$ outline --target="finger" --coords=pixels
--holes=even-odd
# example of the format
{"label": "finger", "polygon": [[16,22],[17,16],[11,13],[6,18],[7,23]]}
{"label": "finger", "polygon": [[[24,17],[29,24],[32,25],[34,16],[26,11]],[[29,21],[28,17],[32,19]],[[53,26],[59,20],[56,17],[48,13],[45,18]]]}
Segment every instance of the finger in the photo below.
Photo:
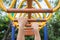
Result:
{"label": "finger", "polygon": [[32,28],[37,29],[38,29],[38,23],[32,23]]}

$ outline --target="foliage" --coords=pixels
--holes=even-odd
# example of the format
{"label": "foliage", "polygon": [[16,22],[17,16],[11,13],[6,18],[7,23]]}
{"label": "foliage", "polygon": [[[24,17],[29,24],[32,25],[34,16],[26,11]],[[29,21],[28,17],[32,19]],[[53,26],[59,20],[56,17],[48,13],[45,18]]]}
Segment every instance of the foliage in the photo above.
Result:
{"label": "foliage", "polygon": [[60,8],[53,16],[51,19],[50,21],[49,19],[48,26],[48,30],[49,36],[49,40],[60,40],[60,13],[59,15],[60,11]]}
{"label": "foliage", "polygon": [[7,30],[9,22],[9,18],[6,16],[2,16],[0,13],[0,39],[2,39],[4,35],[5,31],[6,30]]}

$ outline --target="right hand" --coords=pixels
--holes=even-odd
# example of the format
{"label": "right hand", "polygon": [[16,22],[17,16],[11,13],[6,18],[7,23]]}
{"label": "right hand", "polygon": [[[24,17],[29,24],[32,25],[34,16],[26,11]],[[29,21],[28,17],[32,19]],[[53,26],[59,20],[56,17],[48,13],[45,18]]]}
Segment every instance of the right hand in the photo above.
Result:
{"label": "right hand", "polygon": [[32,28],[36,30],[38,30],[38,26],[39,27],[38,23],[32,23]]}

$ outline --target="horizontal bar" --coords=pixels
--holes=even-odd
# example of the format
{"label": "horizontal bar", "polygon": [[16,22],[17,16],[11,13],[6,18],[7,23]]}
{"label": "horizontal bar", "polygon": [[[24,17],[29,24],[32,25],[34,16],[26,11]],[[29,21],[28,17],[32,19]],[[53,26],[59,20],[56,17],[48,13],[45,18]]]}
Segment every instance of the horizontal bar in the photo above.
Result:
{"label": "horizontal bar", "polygon": [[[36,20],[32,19],[28,19],[28,22],[45,22],[48,21],[44,19],[42,20],[37,20],[39,19]],[[16,20],[14,20],[14,22],[19,22]]]}
{"label": "horizontal bar", "polygon": [[28,36],[33,36],[34,34],[34,30],[33,32],[34,29],[30,27],[31,28],[27,28],[24,30],[25,36],[30,35]]}
{"label": "horizontal bar", "polygon": [[27,24],[24,26],[31,27],[31,24]]}
{"label": "horizontal bar", "polygon": [[[28,27],[31,27],[32,24],[27,24],[24,26]],[[41,26],[40,24],[39,27]],[[19,26],[18,24],[17,26]]]}
{"label": "horizontal bar", "polygon": [[[32,24],[27,24],[24,26],[31,27]],[[41,26],[40,24],[39,27]]]}
{"label": "horizontal bar", "polygon": [[13,13],[11,12],[16,13],[53,13],[53,9],[36,9],[31,8],[27,9],[7,9],[8,14],[9,13]]}
{"label": "horizontal bar", "polygon": [[24,30],[32,30],[34,28],[30,27],[26,27],[28,28],[24,28]]}

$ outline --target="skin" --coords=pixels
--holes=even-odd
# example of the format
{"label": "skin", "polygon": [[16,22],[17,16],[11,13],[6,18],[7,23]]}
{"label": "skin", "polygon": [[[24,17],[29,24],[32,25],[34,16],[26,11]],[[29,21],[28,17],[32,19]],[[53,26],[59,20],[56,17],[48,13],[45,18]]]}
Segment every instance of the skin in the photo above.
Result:
{"label": "skin", "polygon": [[[17,38],[17,40],[25,40],[24,33],[24,27],[26,23],[27,25],[27,19],[25,18],[19,18],[18,20],[19,28]],[[35,40],[41,40],[40,34],[38,28],[38,24],[36,23],[32,23],[32,26],[31,27],[33,28],[35,36]]]}

